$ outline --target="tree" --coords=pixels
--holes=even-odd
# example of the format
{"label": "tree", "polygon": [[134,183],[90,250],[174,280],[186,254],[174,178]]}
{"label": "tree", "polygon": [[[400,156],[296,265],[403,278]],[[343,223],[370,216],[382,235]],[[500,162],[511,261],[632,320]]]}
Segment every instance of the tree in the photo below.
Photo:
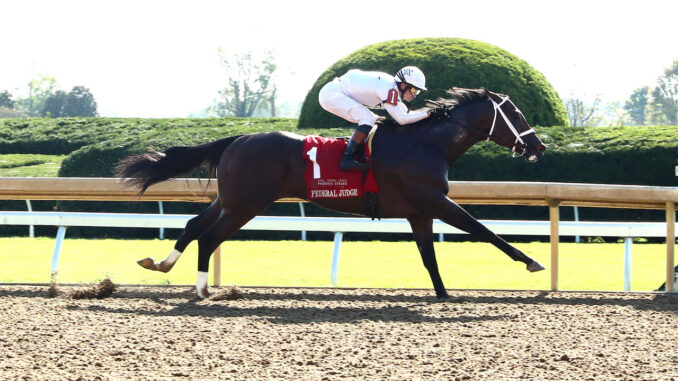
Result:
{"label": "tree", "polygon": [[652,99],[650,105],[650,118],[653,123],[673,125],[678,125],[678,60],[673,62],[672,66],[666,69],[664,74],[658,78],[656,87],[652,90]]}
{"label": "tree", "polygon": [[15,102],[12,98],[12,94],[6,90],[1,93],[0,94],[0,107],[3,107],[10,110],[15,108]]}
{"label": "tree", "polygon": [[646,86],[635,90],[630,97],[625,103],[624,108],[627,112],[631,119],[633,124],[641,126],[645,124],[648,105],[649,99],[649,92],[650,90],[648,86]]}
{"label": "tree", "polygon": [[53,92],[57,85],[57,82],[55,78],[47,75],[43,75],[28,83],[29,90],[29,94],[27,98],[23,98],[18,100],[19,107],[26,112],[28,116],[35,117],[41,116],[45,101]]}
{"label": "tree", "polygon": [[260,60],[253,58],[252,52],[243,52],[227,55],[223,50],[219,49],[220,60],[228,75],[228,84],[219,93],[221,98],[215,103],[214,111],[219,116],[251,117],[263,101],[269,101],[269,97],[275,88],[272,77],[277,68],[274,62],[274,54],[270,51],[266,51]]}
{"label": "tree", "polygon": [[622,126],[633,125],[634,123],[629,114],[624,108],[621,102],[609,102],[602,107],[600,113],[599,112],[600,118],[598,125],[621,127]]}
{"label": "tree", "polygon": [[63,108],[63,116],[76,117],[92,117],[97,116],[97,104],[94,97],[86,87],[82,86],[76,86],[67,94]]}
{"label": "tree", "polygon": [[61,90],[57,90],[55,93],[50,95],[45,101],[41,112],[41,116],[46,117],[56,118],[64,116],[64,107],[66,103],[67,97],[67,93]]}
{"label": "tree", "polygon": [[571,127],[593,126],[598,124],[600,118],[597,114],[597,110],[600,103],[600,99],[597,95],[596,97],[591,105],[589,105],[584,101],[578,98],[570,98],[565,100],[565,105]]}

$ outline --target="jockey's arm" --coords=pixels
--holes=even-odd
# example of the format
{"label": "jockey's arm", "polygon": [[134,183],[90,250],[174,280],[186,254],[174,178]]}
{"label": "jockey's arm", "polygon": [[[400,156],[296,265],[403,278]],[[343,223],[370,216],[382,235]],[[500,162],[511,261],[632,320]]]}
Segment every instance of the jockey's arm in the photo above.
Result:
{"label": "jockey's arm", "polygon": [[387,103],[384,104],[384,108],[389,114],[398,124],[402,125],[414,123],[424,119],[428,116],[428,111],[424,110],[420,111],[409,112],[407,108],[402,102],[398,102],[398,104],[394,105]]}

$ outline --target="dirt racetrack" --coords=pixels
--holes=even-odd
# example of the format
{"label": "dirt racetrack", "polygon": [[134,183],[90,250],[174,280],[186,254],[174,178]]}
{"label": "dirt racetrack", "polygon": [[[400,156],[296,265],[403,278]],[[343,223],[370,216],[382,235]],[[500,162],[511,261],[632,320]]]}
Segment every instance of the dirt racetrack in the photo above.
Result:
{"label": "dirt racetrack", "polygon": [[0,380],[250,380],[507,380],[526,379],[549,380],[678,380],[678,297],[661,294],[518,292],[494,291],[451,291],[451,302],[435,303],[430,290],[241,288],[243,299],[198,301],[190,287],[122,287],[107,299],[71,299],[66,296],[74,288],[61,286],[59,297],[49,298],[47,286],[25,286],[0,285]]}

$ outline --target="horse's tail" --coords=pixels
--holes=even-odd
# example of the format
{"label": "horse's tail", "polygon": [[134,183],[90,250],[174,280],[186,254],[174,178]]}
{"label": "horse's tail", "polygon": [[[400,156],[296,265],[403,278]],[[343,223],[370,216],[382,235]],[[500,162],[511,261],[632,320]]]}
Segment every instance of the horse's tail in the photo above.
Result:
{"label": "horse's tail", "polygon": [[115,172],[116,177],[124,179],[124,185],[139,189],[139,195],[143,194],[149,186],[190,172],[207,162],[210,176],[214,174],[214,170],[219,162],[222,152],[234,141],[243,135],[237,135],[194,146],[177,146],[171,147],[162,152],[151,149],[146,153],[138,155],[133,155],[121,161],[116,165]]}

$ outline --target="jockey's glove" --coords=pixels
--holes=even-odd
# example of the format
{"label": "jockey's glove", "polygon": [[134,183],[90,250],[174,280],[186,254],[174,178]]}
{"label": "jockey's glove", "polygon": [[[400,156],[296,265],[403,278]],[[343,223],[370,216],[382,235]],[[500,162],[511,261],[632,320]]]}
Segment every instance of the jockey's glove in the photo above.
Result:
{"label": "jockey's glove", "polygon": [[430,110],[430,114],[431,118],[438,119],[440,119],[447,116],[447,110],[443,107],[438,107],[440,108],[435,108]]}

